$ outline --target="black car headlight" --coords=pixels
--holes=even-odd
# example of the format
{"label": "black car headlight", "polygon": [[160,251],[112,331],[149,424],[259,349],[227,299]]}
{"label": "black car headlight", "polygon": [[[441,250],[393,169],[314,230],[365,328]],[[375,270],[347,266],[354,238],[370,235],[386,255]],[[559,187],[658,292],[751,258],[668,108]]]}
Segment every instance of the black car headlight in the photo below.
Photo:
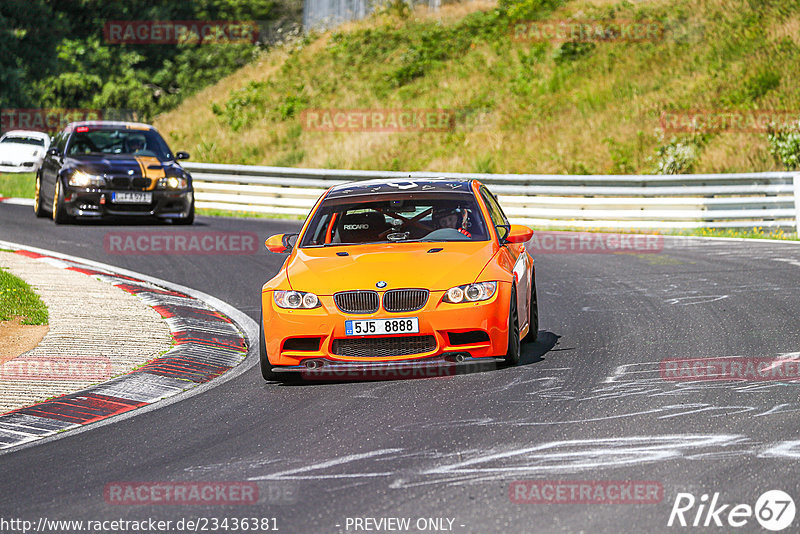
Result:
{"label": "black car headlight", "polygon": [[476,302],[490,299],[495,294],[497,287],[497,282],[480,282],[471,284],[458,286],[449,289],[445,294],[444,301],[450,303]]}
{"label": "black car headlight", "polygon": [[173,176],[169,177],[160,178],[157,185],[158,189],[169,189],[173,190],[186,189],[188,185],[188,181],[186,177]]}
{"label": "black car headlight", "polygon": [[71,176],[68,181],[68,185],[72,187],[86,188],[89,187],[103,187],[106,183],[105,179],[101,176],[89,174],[83,171],[77,170]]}
{"label": "black car headlight", "polygon": [[288,309],[310,309],[318,307],[321,305],[317,296],[312,293],[296,291],[274,291],[274,301],[278,307]]}

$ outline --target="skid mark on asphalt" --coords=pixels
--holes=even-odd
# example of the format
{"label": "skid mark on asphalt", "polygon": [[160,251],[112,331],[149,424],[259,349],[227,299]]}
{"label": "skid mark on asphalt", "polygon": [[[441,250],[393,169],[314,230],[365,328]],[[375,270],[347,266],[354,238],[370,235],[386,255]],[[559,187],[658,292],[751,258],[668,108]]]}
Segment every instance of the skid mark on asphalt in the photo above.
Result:
{"label": "skid mark on asphalt", "polygon": [[386,479],[390,488],[396,489],[435,484],[457,485],[497,480],[507,480],[514,477],[590,471],[677,460],[693,460],[764,454],[771,451],[772,456],[800,454],[800,442],[784,442],[766,445],[755,443],[745,436],[736,434],[678,434],[674,435],[639,436],[599,439],[553,441],[526,447],[497,448],[488,450],[475,449],[458,452],[409,451],[401,448],[381,449],[364,453],[339,456],[295,468],[269,473],[258,473],[259,469],[249,469],[246,476],[248,481],[288,481],[339,480],[348,487],[368,479]]}
{"label": "skid mark on asphalt", "polygon": [[784,262],[794,266],[796,266],[800,267],[800,260],[793,259],[787,258],[770,258],[774,261]]}
{"label": "skid mark on asphalt", "polygon": [[248,481],[269,480],[299,480],[306,479],[315,480],[333,478],[348,478],[379,477],[390,476],[393,472],[349,473],[307,474],[317,471],[376,457],[384,457],[398,453],[403,452],[403,449],[391,448],[389,449],[381,449],[365,453],[353,454],[334,458],[329,460],[291,469],[268,475],[250,477]]}
{"label": "skid mark on asphalt", "polygon": [[757,455],[761,458],[783,458],[800,459],[800,441],[795,440],[793,441],[785,441],[767,448]]}
{"label": "skid mark on asphalt", "polygon": [[474,458],[437,467],[423,472],[423,474],[502,474],[524,475],[537,473],[581,471],[589,469],[598,469],[659,461],[685,456],[687,451],[699,450],[708,447],[724,447],[744,443],[747,438],[737,435],[667,435],[581,440],[570,440],[551,442],[530,447],[480,455]]}
{"label": "skid mark on asphalt", "polygon": [[705,304],[725,299],[729,297],[729,295],[706,295],[702,296],[698,295],[699,296],[691,296],[672,298],[666,300],[664,303],[674,305],[684,305]]}

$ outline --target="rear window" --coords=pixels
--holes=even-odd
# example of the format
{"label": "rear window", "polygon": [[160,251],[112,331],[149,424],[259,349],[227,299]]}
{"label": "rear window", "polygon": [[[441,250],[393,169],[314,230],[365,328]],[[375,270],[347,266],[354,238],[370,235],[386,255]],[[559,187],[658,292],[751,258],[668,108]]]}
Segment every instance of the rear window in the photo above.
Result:
{"label": "rear window", "polygon": [[370,243],[393,243],[423,241],[484,241],[488,239],[486,225],[473,194],[433,194],[407,193],[409,194],[383,195],[378,199],[372,196],[341,198],[325,200],[317,211],[304,234],[300,247],[310,247]]}

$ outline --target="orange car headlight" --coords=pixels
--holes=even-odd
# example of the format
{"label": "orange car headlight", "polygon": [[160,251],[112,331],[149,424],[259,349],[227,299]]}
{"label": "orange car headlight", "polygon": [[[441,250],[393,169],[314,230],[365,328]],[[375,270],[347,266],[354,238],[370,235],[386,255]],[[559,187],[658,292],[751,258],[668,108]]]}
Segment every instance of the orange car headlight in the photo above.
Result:
{"label": "orange car headlight", "polygon": [[292,309],[310,309],[318,307],[321,305],[318,297],[312,293],[296,291],[274,291],[274,301],[279,308]]}
{"label": "orange car headlight", "polygon": [[450,303],[475,302],[489,299],[495,294],[497,287],[497,282],[480,282],[480,283],[458,286],[451,288],[445,293],[444,301]]}

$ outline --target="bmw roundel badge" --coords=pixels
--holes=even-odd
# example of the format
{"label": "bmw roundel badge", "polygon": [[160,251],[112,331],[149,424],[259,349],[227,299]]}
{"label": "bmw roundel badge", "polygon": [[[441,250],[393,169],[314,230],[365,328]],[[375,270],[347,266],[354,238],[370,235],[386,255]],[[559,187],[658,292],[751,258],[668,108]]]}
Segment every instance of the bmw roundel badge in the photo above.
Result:
{"label": "bmw roundel badge", "polygon": [[380,289],[387,287],[387,282],[383,281],[379,281],[376,283],[376,287]]}

